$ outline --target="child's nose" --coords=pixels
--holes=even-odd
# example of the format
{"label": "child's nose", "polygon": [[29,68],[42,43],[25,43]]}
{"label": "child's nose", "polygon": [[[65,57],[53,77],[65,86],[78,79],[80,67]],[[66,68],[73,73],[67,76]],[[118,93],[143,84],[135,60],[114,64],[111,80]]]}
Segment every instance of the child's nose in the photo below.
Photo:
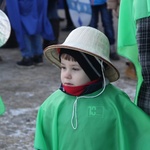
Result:
{"label": "child's nose", "polygon": [[71,77],[71,73],[69,69],[65,71],[65,78],[66,78],[70,79]]}

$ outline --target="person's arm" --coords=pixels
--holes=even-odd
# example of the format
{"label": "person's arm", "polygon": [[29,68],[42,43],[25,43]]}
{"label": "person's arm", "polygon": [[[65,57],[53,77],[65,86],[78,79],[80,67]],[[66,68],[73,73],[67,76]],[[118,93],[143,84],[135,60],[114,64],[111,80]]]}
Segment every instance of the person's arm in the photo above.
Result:
{"label": "person's arm", "polygon": [[107,0],[107,7],[108,9],[112,9],[117,17],[119,16],[119,12],[120,0]]}
{"label": "person's arm", "polygon": [[107,0],[107,7],[108,9],[112,9],[116,10],[118,6],[118,0]]}

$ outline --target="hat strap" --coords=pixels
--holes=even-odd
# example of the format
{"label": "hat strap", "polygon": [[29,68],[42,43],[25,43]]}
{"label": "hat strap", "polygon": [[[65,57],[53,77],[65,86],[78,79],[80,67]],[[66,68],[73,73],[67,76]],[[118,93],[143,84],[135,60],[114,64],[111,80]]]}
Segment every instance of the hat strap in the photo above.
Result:
{"label": "hat strap", "polygon": [[73,107],[71,121],[71,125],[74,130],[76,130],[78,126],[78,121],[77,106],[78,100],[81,98],[94,98],[100,95],[104,92],[105,89],[107,84],[109,83],[108,79],[105,78],[104,73],[103,61],[101,61],[98,59],[96,60],[100,63],[102,70],[102,75],[104,83],[103,84],[103,89],[100,91],[101,92],[96,95],[92,96],[82,96],[76,97],[76,98],[73,104]]}

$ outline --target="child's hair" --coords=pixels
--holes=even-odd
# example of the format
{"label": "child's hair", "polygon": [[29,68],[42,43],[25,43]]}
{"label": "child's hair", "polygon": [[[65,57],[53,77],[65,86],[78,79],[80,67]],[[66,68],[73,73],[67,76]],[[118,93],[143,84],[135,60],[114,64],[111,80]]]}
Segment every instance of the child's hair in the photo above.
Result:
{"label": "child's hair", "polygon": [[69,61],[77,62],[75,59],[75,58],[68,54],[64,53],[61,55],[61,59],[62,58]]}
{"label": "child's hair", "polygon": [[97,79],[101,77],[102,76],[102,72],[101,65],[98,59],[96,59],[96,57],[90,55],[85,53],[73,50],[61,48],[59,52],[59,60],[61,63],[61,58],[65,59],[66,60],[77,62],[78,62],[81,67],[90,79],[92,81]]}

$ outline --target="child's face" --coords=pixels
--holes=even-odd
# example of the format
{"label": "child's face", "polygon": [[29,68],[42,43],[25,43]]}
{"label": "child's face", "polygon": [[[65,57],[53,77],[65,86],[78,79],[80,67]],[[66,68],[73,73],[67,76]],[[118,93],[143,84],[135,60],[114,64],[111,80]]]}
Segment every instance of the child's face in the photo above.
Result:
{"label": "child's face", "polygon": [[88,76],[86,75],[84,71],[76,61],[71,61],[61,58],[61,80],[62,84],[69,86],[78,86],[83,85],[89,82],[90,82],[90,80]]}

